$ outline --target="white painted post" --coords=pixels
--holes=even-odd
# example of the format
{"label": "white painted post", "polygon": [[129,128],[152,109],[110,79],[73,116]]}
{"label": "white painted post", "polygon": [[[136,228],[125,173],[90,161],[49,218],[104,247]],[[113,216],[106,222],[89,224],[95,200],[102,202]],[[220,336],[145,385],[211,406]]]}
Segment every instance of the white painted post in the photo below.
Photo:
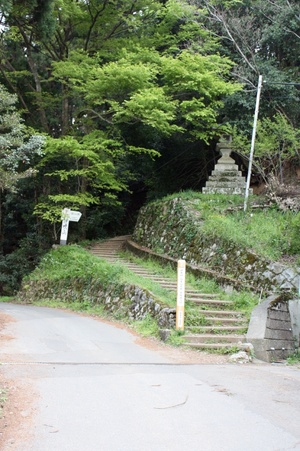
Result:
{"label": "white painted post", "polygon": [[176,330],[184,330],[184,314],[185,294],[185,279],[186,265],[186,261],[184,260],[179,260],[177,263],[177,295],[176,318]]}
{"label": "white painted post", "polygon": [[256,132],[258,117],[260,100],[260,96],[261,92],[263,79],[262,75],[259,75],[257,92],[254,119],[252,134],[251,146],[250,153],[248,170],[248,174],[246,184],[246,186],[244,204],[244,211],[246,211],[247,207],[249,192],[251,178],[252,166],[254,152],[255,142]]}
{"label": "white painted post", "polygon": [[66,245],[67,241],[68,232],[70,216],[70,209],[66,208],[65,207],[62,211],[62,224],[61,228],[60,245]]}

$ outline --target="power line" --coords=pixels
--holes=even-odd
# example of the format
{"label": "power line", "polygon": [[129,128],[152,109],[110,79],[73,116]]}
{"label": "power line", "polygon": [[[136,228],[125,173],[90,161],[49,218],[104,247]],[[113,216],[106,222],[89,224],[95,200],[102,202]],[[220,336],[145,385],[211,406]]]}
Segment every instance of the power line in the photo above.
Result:
{"label": "power line", "polygon": [[288,82],[270,82],[266,80],[263,80],[263,84],[281,85],[296,86],[300,86],[300,83]]}

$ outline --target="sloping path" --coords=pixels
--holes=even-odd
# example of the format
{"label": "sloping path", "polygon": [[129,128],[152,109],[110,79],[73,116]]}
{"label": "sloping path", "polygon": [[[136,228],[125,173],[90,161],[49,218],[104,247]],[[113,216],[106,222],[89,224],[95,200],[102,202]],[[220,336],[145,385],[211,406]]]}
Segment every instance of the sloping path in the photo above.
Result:
{"label": "sloping path", "polygon": [[[193,305],[192,311],[198,310],[197,315],[200,319],[198,323],[186,327],[186,333],[184,337],[187,345],[193,348],[209,350],[219,350],[223,348],[230,348],[234,347],[240,342],[245,341],[245,332],[247,328],[247,322],[241,313],[232,309],[233,302],[217,299],[217,295],[204,293],[187,287],[185,292],[186,300]],[[131,262],[125,258],[120,256],[120,252],[124,247],[129,236],[121,236],[94,244],[89,250],[95,256],[106,259],[112,263],[117,262],[125,266],[139,276],[150,279],[154,281],[164,288],[173,291],[177,291],[176,276],[174,271],[174,278],[170,278],[152,273],[146,268],[139,264]]]}
{"label": "sloping path", "polygon": [[[264,364],[235,365],[225,364],[219,365],[187,364],[177,363],[167,354],[161,352],[164,346],[154,350],[141,346],[133,334],[99,320],[60,310],[26,305],[0,304],[0,312],[12,318],[3,332],[9,339],[1,343],[1,373],[12,382],[12,388],[17,387],[29,395],[27,401],[21,405],[17,425],[10,435],[0,434],[0,451],[180,451],[184,450],[195,451],[257,451],[300,450],[299,416],[300,412],[300,371],[294,368]],[[17,406],[13,403],[6,419],[8,424],[17,416]]]}

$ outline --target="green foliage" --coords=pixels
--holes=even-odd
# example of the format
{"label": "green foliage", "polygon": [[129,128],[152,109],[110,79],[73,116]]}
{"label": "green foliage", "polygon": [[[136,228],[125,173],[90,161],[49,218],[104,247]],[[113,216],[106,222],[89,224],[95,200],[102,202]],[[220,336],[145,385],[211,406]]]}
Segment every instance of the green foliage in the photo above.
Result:
{"label": "green foliage", "polygon": [[[48,139],[42,161],[36,161],[35,213],[43,227],[49,229],[53,224],[53,238],[57,238],[56,224],[60,221],[61,206],[80,209],[84,215],[77,232],[80,239],[85,237],[90,219],[89,212],[99,210],[98,217],[114,209],[116,215],[111,215],[111,222],[121,223],[117,203],[123,201],[123,213],[131,191],[145,190],[145,186],[152,183],[156,158],[165,152],[168,160],[168,149],[173,147],[178,155],[188,142],[195,142],[195,150],[201,140],[208,142],[212,136],[218,135],[227,128],[219,123],[219,112],[225,96],[232,94],[241,87],[230,79],[232,64],[229,58],[218,56],[216,39],[202,27],[203,16],[196,6],[177,0],[162,1],[139,0],[133,4],[127,0],[120,3],[110,2],[75,2],[71,0],[48,0],[44,2],[29,0],[3,4],[1,53],[2,57],[2,79],[15,91],[26,114],[26,123],[47,133]],[[101,222],[98,229],[106,228]],[[108,228],[115,230],[114,224]],[[170,140],[175,139],[174,147]]]}
{"label": "green foliage", "polygon": [[[255,142],[255,146],[254,161],[260,169],[265,175],[272,174],[280,178],[282,184],[282,164],[287,160],[300,162],[300,156],[299,152],[300,146],[300,129],[293,126],[283,114],[277,114],[270,118],[265,118],[259,121],[257,127],[257,134]],[[235,131],[233,141],[233,148],[245,156],[249,156],[250,146],[250,139],[243,134],[239,134]]]}
{"label": "green foliage", "polygon": [[299,121],[299,105],[298,88],[289,83],[299,82],[299,70],[296,62],[298,58],[300,45],[299,32],[299,4],[298,0],[291,0],[287,4],[286,0],[277,0],[271,1],[257,0],[254,2],[242,1],[223,2],[212,0],[198,2],[206,11],[206,29],[218,35],[221,45],[219,49],[221,54],[231,58],[236,64],[232,73],[233,77],[244,84],[244,89],[233,96],[225,98],[225,106],[223,113],[227,120],[233,125],[237,125],[238,129],[246,132],[248,138],[251,134],[256,96],[256,91],[258,75],[262,74],[265,82],[263,86],[260,105],[260,117],[266,117],[270,118],[280,110],[296,128]]}
{"label": "green foliage", "polygon": [[[191,204],[192,208],[199,212],[203,221],[201,228],[202,233],[211,238],[219,237],[228,242],[232,242],[245,248],[251,249],[259,255],[275,260],[280,258],[281,255],[295,252],[290,248],[291,238],[295,244],[295,249],[297,249],[297,229],[298,219],[296,214],[291,212],[281,212],[271,207],[268,208],[251,210],[251,201],[249,210],[245,213],[242,208],[243,200],[240,196],[211,195],[203,195],[198,193],[196,200],[194,194],[191,195]],[[186,199],[189,199],[189,193],[186,193]]]}
{"label": "green foliage", "polygon": [[86,301],[88,305],[98,304],[97,300],[97,293],[113,286],[115,291],[120,290],[120,287],[129,284],[137,286],[149,291],[155,296],[167,305],[174,307],[176,304],[176,295],[168,290],[162,288],[159,284],[135,275],[124,266],[107,262],[92,255],[80,246],[74,245],[69,246],[61,246],[48,252],[41,260],[38,266],[32,271],[28,277],[23,279],[23,289],[26,291],[29,287],[31,282],[38,282],[39,286],[43,291],[43,298],[46,298],[48,292],[50,298],[60,299],[65,296],[65,302],[79,302],[80,305]]}
{"label": "green foliage", "polygon": [[19,248],[6,255],[0,255],[0,295],[12,295],[16,293],[20,287],[22,278],[31,273],[39,262],[42,256],[45,252],[45,250],[39,241],[38,235],[29,235],[22,239],[19,244]]}
{"label": "green foliage", "polygon": [[170,332],[170,334],[167,340],[167,343],[173,346],[178,347],[184,344],[184,332],[179,330],[173,330],[173,328]]}
{"label": "green foliage", "polygon": [[0,85],[0,177],[0,190],[9,189],[14,189],[18,180],[22,177],[26,177],[34,175],[34,171],[29,166],[35,154],[41,155],[44,139],[41,135],[34,135],[32,130],[27,129],[22,120],[20,114],[17,110],[15,105],[17,101],[17,97],[9,93],[1,83]]}
{"label": "green foliage", "polygon": [[14,298],[15,297],[9,296],[0,296],[0,302],[13,302]]}
{"label": "green foliage", "polygon": [[72,245],[74,246],[60,246],[56,249],[52,250],[43,257],[39,265],[30,275],[30,280],[55,280],[80,278],[86,283],[92,280],[101,277],[101,283],[106,286],[113,282],[117,284],[120,279],[123,269],[117,265],[112,265],[101,259],[97,259],[87,252],[80,246]]}
{"label": "green foliage", "polygon": [[287,363],[290,365],[298,365],[299,369],[300,367],[300,351],[298,350],[292,355],[287,358]]}
{"label": "green foliage", "polygon": [[[110,62],[100,68],[98,64],[94,67],[95,62],[91,63],[93,77],[83,81],[84,71],[80,74],[77,68],[72,69],[72,56],[65,62],[55,63],[55,73],[60,79],[70,73],[76,73],[78,77],[75,81],[73,74],[72,82],[76,90],[81,89],[94,113],[101,108],[100,118],[107,123],[117,124],[124,123],[140,123],[155,129],[160,133],[168,135],[177,132],[184,132],[182,125],[187,124],[195,130],[193,135],[206,140],[215,133],[211,130],[216,124],[222,96],[232,94],[241,87],[237,84],[229,83],[225,78],[232,66],[229,60],[215,55],[201,55],[185,50],[176,55],[161,55],[155,50],[146,50],[137,46],[134,52],[125,52],[117,62]],[[77,55],[75,61],[73,65],[77,64]]]}
{"label": "green foliage", "polygon": [[101,203],[98,196],[105,191],[106,200],[110,199],[112,206],[116,200],[115,193],[120,191],[125,188],[121,180],[117,178],[113,162],[110,160],[109,155],[112,151],[108,146],[112,147],[112,143],[104,140],[100,133],[94,133],[86,136],[80,141],[70,136],[68,136],[58,139],[48,138],[44,157],[39,164],[39,168],[49,167],[57,164],[59,158],[61,167],[50,172],[46,172],[44,176],[57,180],[57,184],[58,190],[52,194],[46,199],[39,202],[35,208],[35,214],[51,222],[56,222],[60,221],[62,208],[66,207],[66,205],[70,208],[79,208]]}
{"label": "green foliage", "polygon": [[291,215],[290,226],[291,231],[290,242],[290,252],[293,254],[300,254],[300,214],[299,211],[296,215]]}
{"label": "green foliage", "polygon": [[[157,213],[150,226],[159,228],[159,223],[165,219],[160,216],[162,202],[169,202],[173,199],[177,199],[176,205],[179,209],[177,213],[180,217],[182,222],[180,232],[173,233],[173,241],[177,240],[179,246],[179,239],[183,238],[181,245],[183,251],[185,240],[185,224],[188,224],[187,231],[187,238],[195,236],[200,233],[203,239],[210,241],[217,238],[220,243],[225,242],[227,247],[233,245],[236,249],[241,248],[244,252],[251,251],[262,257],[273,260],[278,260],[287,255],[293,255],[299,251],[299,219],[297,213],[290,211],[278,211],[275,206],[265,206],[263,198],[249,197],[249,207],[247,212],[243,212],[243,198],[237,195],[231,196],[215,194],[211,195],[186,191],[188,192],[168,196],[161,201],[151,203],[148,208],[157,208]],[[194,222],[184,219],[187,211],[195,217]],[[168,225],[172,230],[176,226],[171,215]],[[165,252],[160,248],[158,242],[158,251]],[[251,208],[253,200],[256,208]],[[262,208],[257,208],[260,201]],[[219,253],[223,253],[221,245]],[[156,225],[156,218],[159,218]]]}
{"label": "green foliage", "polygon": [[157,322],[152,316],[148,315],[146,315],[142,320],[136,321],[132,324],[133,329],[140,334],[145,337],[154,337],[158,338],[159,336],[159,328]]}
{"label": "green foliage", "polygon": [[[276,83],[298,81],[299,29],[299,2],[291,0],[287,9],[285,0],[248,2],[236,0],[223,2],[212,0],[189,3],[179,0],[145,0],[114,2],[59,0],[2,0],[1,5],[1,82],[16,94],[27,124],[49,136],[46,153],[39,165],[41,144],[30,130],[21,145],[17,144],[23,123],[18,112],[8,115],[4,123],[8,125],[15,124],[15,134],[10,136],[14,143],[9,153],[1,154],[0,173],[0,187],[11,189],[22,175],[35,175],[34,189],[24,194],[36,205],[35,213],[40,233],[52,231],[56,240],[61,207],[81,209],[83,216],[73,240],[112,233],[125,224],[133,224],[136,212],[146,197],[153,198],[188,187],[201,189],[211,168],[214,157],[215,140],[224,131],[229,131],[228,124],[238,124],[248,140],[251,133],[258,72],[267,80],[263,87],[260,116],[269,120],[260,136],[262,153],[257,155],[263,168],[279,171],[285,159],[294,157],[294,162],[299,161],[298,146],[299,101],[297,88],[289,85],[270,85]],[[274,115],[277,111],[284,112],[279,123]],[[190,228],[185,234],[193,237]]]}
{"label": "green foliage", "polygon": [[243,291],[239,292],[233,291],[228,297],[230,300],[234,302],[234,309],[241,311],[250,319],[251,313],[253,309],[258,303],[259,301],[257,295],[248,291]]}
{"label": "green foliage", "polygon": [[286,235],[286,231],[289,225],[287,216],[273,210],[269,211],[256,211],[245,216],[242,212],[229,215],[227,214],[211,214],[206,219],[201,230],[208,236],[215,237],[221,237],[228,242],[232,242],[240,245],[246,248],[251,249],[266,257],[273,259],[280,258],[280,255],[288,250],[288,241]]}

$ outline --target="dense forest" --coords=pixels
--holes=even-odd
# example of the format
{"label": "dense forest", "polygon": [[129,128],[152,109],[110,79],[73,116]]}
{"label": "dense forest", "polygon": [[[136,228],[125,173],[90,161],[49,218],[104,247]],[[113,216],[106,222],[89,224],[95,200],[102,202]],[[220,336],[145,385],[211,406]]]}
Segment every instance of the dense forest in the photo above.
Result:
{"label": "dense forest", "polygon": [[94,239],[131,231],[139,208],[144,202],[184,189],[201,190],[218,157],[215,150],[218,139],[224,134],[232,136],[235,156],[245,162],[249,154],[258,79],[261,73],[263,80],[255,153],[255,171],[265,183],[272,179],[281,184],[293,182],[300,164],[300,111],[299,102],[300,76],[300,3],[296,0],[99,0],[0,0],[0,98],[0,293],[11,293],[17,288],[23,274],[31,270],[45,250],[59,240],[62,209],[66,207],[80,211],[83,217],[77,225],[70,226],[69,239],[74,242],[86,239]]}

